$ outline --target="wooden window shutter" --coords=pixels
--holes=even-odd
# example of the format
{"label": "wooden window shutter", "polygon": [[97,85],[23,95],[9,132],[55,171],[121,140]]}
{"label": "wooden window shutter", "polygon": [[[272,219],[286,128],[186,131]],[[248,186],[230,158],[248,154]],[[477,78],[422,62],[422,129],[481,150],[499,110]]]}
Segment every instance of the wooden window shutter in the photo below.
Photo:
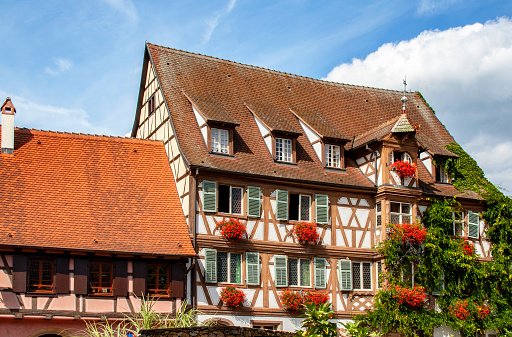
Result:
{"label": "wooden window shutter", "polygon": [[247,277],[246,284],[251,285],[260,285],[260,272],[259,253],[257,252],[246,252],[246,273]]}
{"label": "wooden window shutter", "polygon": [[253,217],[260,217],[261,211],[261,204],[260,187],[248,186],[247,189],[247,198],[248,202],[247,209],[247,215]]}
{"label": "wooden window shutter", "polygon": [[315,256],[314,260],[315,276],[315,287],[318,288],[326,288],[326,259],[324,258],[316,258]]}
{"label": "wooden window shutter", "polygon": [[88,272],[89,264],[88,260],[84,259],[74,259],[74,290],[75,294],[86,295],[88,291]]}
{"label": "wooden window shutter", "polygon": [[349,260],[340,260],[338,263],[340,282],[339,281],[340,290],[352,290],[352,270],[351,261]]}
{"label": "wooden window shutter", "polygon": [[68,294],[70,289],[69,284],[70,280],[69,275],[69,258],[55,258],[55,270],[54,279],[55,293],[60,294]]}
{"label": "wooden window shutter", "polygon": [[315,194],[315,208],[316,222],[320,224],[328,224],[329,220],[329,216],[328,211],[329,210],[328,195],[319,194]]}
{"label": "wooden window shutter", "polygon": [[288,191],[280,190],[276,190],[276,219],[279,220],[288,220]]}
{"label": "wooden window shutter", "polygon": [[146,262],[138,261],[134,261],[133,264],[133,292],[135,296],[140,297],[145,295],[146,293],[146,281],[147,275]]}
{"label": "wooden window shutter", "polygon": [[26,292],[27,288],[27,278],[28,262],[28,258],[25,256],[14,255],[13,258],[13,292],[18,293]]}
{"label": "wooden window shutter", "polygon": [[185,263],[182,262],[178,263],[173,263],[171,267],[171,275],[172,279],[171,284],[171,297],[176,298],[185,298],[185,292],[186,268]]}
{"label": "wooden window shutter", "polygon": [[216,283],[217,281],[217,251],[214,249],[205,249],[205,282],[210,283]]}
{"label": "wooden window shutter", "polygon": [[203,184],[203,211],[206,212],[216,212],[217,210],[217,183],[214,181],[206,181],[206,180],[202,182]]}
{"label": "wooden window shutter", "polygon": [[479,237],[479,215],[470,211],[468,213],[468,237],[476,239],[480,238]]}
{"label": "wooden window shutter", "polygon": [[127,261],[115,261],[115,274],[113,282],[114,296],[128,296],[128,290],[127,267]]}
{"label": "wooden window shutter", "polygon": [[288,282],[287,257],[285,256],[277,255],[274,256],[274,260],[275,282],[276,287],[286,287],[288,286]]}

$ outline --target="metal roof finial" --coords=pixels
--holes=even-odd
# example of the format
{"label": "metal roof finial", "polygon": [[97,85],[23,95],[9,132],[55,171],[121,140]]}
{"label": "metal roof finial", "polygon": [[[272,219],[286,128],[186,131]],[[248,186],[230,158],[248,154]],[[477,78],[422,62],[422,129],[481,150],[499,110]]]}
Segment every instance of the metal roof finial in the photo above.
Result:
{"label": "metal roof finial", "polygon": [[403,114],[407,113],[406,112],[406,103],[408,100],[408,98],[406,96],[406,88],[407,84],[406,80],[406,76],[404,76],[403,84],[404,84],[403,96],[401,100],[403,104]]}

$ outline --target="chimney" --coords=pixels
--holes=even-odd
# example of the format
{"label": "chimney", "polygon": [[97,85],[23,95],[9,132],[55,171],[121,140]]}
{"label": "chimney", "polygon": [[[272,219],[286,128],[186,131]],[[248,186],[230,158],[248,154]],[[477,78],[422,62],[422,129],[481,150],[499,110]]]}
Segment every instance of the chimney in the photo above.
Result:
{"label": "chimney", "polygon": [[14,117],[16,110],[13,105],[10,98],[7,97],[1,108],[2,113],[1,132],[1,153],[12,154],[14,153]]}

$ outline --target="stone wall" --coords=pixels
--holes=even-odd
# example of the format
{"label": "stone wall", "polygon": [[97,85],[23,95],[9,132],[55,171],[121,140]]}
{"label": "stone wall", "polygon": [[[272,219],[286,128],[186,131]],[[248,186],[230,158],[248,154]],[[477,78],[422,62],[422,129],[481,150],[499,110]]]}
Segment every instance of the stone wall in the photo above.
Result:
{"label": "stone wall", "polygon": [[291,332],[275,331],[240,327],[226,326],[228,327],[218,326],[208,326],[204,327],[179,328],[165,329],[143,330],[139,333],[139,337],[275,337],[292,337],[296,334]]}

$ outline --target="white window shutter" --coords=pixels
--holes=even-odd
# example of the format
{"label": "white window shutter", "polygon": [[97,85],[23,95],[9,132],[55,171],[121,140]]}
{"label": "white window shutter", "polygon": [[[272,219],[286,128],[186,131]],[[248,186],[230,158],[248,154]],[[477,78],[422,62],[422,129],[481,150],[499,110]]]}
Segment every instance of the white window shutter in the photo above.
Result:
{"label": "white window shutter", "polygon": [[217,281],[217,251],[214,249],[205,249],[205,282],[210,283],[216,283]]}
{"label": "white window shutter", "polygon": [[320,194],[316,194],[315,197],[315,208],[316,222],[320,224],[328,224],[329,216],[328,212],[329,208],[328,197],[327,195]]}
{"label": "white window shutter", "polygon": [[326,259],[324,258],[316,258],[315,256],[314,260],[315,278],[315,287],[318,288],[326,288]]}
{"label": "white window shutter", "polygon": [[288,191],[280,190],[276,190],[276,219],[279,220],[288,220]]}
{"label": "white window shutter", "polygon": [[246,252],[246,273],[247,277],[246,284],[249,285],[260,285],[260,272],[259,253],[257,252]]}
{"label": "white window shutter", "polygon": [[287,257],[285,256],[277,255],[273,257],[275,258],[274,259],[275,282],[276,287],[286,287],[288,286],[288,282],[287,273],[288,275],[287,266]]}
{"label": "white window shutter", "polygon": [[349,260],[340,260],[338,264],[339,271],[340,275],[340,290],[352,290],[352,270],[351,261]]}
{"label": "white window shutter", "polygon": [[259,187],[249,186],[247,188],[247,197],[248,201],[247,210],[247,215],[253,217],[260,217],[261,211],[261,198],[260,193],[261,195],[260,189]]}
{"label": "white window shutter", "polygon": [[203,181],[203,211],[206,212],[216,212],[217,210],[217,183],[214,181],[205,181],[207,180]]}
{"label": "white window shutter", "polygon": [[468,237],[476,239],[480,238],[479,237],[479,215],[470,211],[468,213]]}

